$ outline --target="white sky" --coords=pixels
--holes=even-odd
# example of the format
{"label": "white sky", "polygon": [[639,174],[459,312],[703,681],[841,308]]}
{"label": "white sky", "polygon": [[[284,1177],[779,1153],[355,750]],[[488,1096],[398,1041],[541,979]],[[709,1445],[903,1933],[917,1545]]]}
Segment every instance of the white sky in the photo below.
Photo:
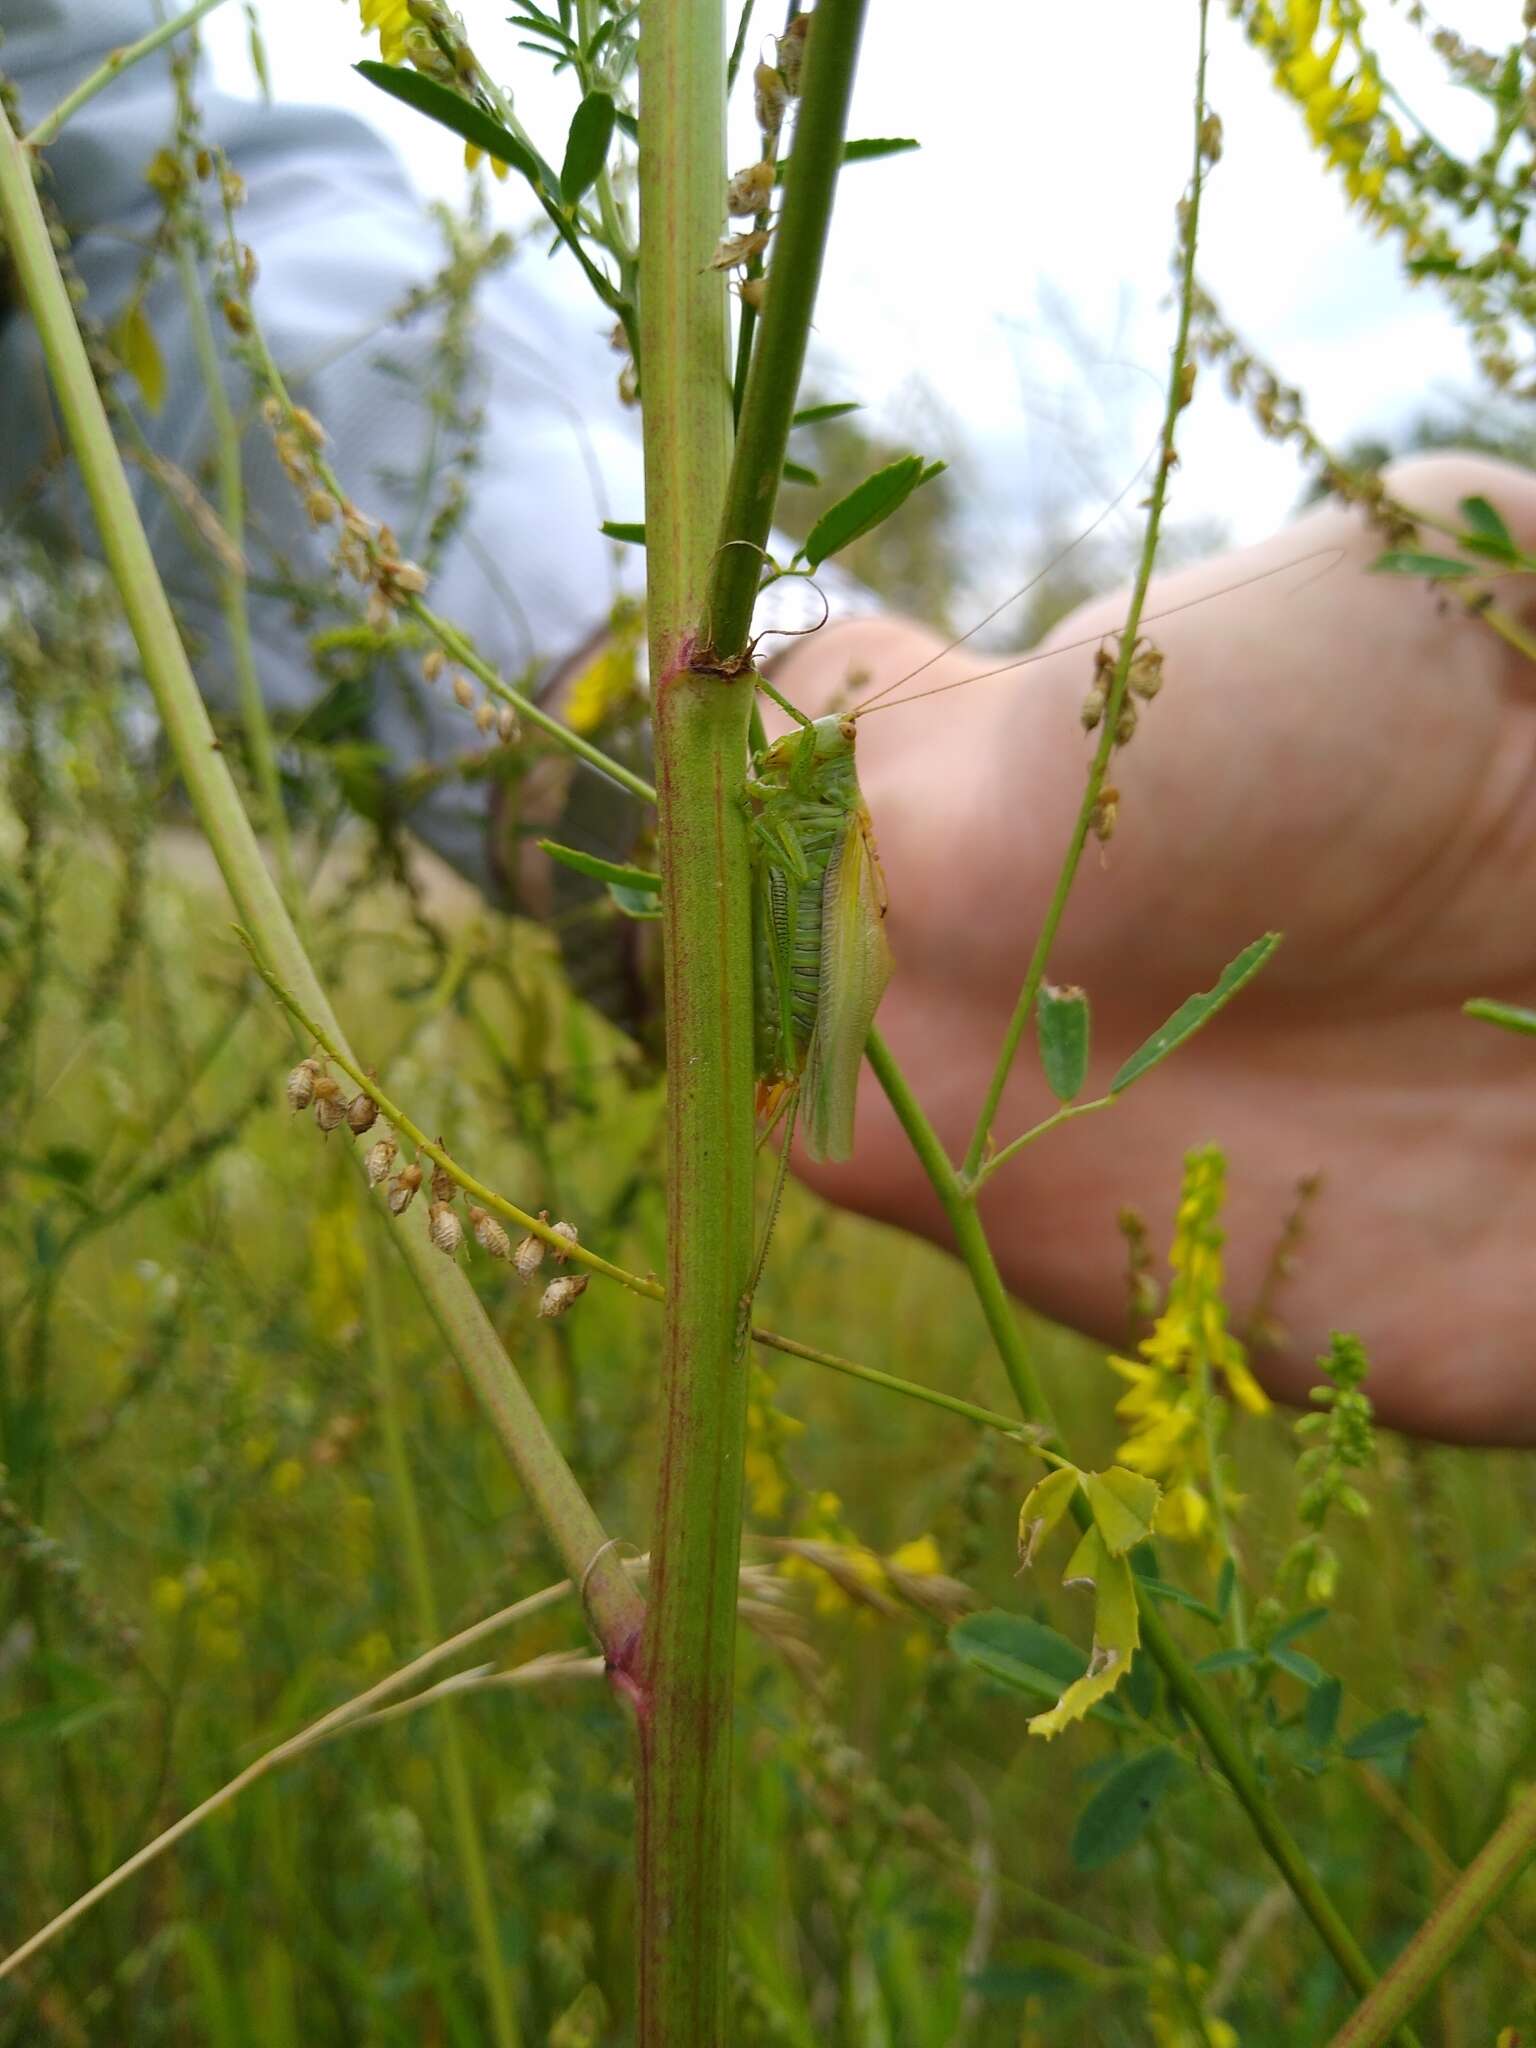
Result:
{"label": "white sky", "polygon": [[[1086,523],[1125,482],[1154,441],[1172,319],[1168,296],[1172,211],[1188,171],[1196,8],[1140,0],[877,0],[870,12],[851,132],[920,137],[921,152],[849,169],[843,179],[812,354],[818,388],[868,403],[882,426],[957,465],[980,535],[977,586],[996,594],[1029,570],[1028,537],[1043,513]],[[1332,441],[1400,424],[1432,402],[1474,389],[1467,346],[1431,286],[1408,286],[1391,251],[1350,215],[1259,60],[1213,0],[1208,98],[1225,123],[1225,155],[1208,182],[1199,269],[1234,324],[1307,396],[1314,425]],[[454,198],[464,189],[461,145],[385,99],[349,69],[366,54],[354,0],[264,0],[262,12],[278,96],[347,104],[390,136],[424,191]],[[1186,422],[1171,512],[1176,521],[1220,522],[1237,540],[1258,537],[1294,506],[1301,479],[1290,456],[1260,438],[1208,377]],[[462,0],[469,36],[551,158],[558,162],[575,89],[517,47],[507,0]],[[1372,23],[1389,75],[1447,144],[1476,148],[1484,133],[1480,103],[1446,87],[1440,64],[1384,4]],[[219,83],[239,93],[253,90],[239,10],[227,6],[204,25]],[[1456,26],[1495,47],[1520,31],[1515,0],[1457,0]],[[511,224],[528,218],[515,178],[496,197]],[[741,91],[739,162],[757,154],[746,94]],[[757,10],[765,33],[782,17],[776,1]]]}

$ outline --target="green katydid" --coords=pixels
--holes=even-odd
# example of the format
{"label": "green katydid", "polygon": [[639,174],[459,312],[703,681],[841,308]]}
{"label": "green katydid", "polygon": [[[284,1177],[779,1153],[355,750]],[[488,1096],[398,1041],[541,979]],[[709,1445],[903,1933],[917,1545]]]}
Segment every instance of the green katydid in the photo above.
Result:
{"label": "green katydid", "polygon": [[[805,1150],[816,1160],[843,1161],[852,1151],[854,1107],[865,1042],[894,966],[885,934],[886,891],[869,812],[859,788],[855,765],[856,721],[876,708],[888,709],[1003,674],[1078,647],[1098,646],[1114,635],[1099,634],[1013,659],[890,703],[879,704],[940,658],[939,653],[842,713],[810,720],[759,676],[756,684],[796,721],[795,728],[754,755],[742,789],[752,833],[755,1003],[759,1110],[769,1128],[784,1114],[792,1121],[803,1106]],[[620,907],[635,916],[661,886],[659,876],[541,841],[544,851],[611,887]],[[1327,548],[1226,586],[1235,590],[1339,551]],[[1144,617],[1145,625],[1210,600],[1226,591],[1209,593]]]}
{"label": "green katydid", "polygon": [[797,1087],[803,1099],[805,1146],[813,1160],[842,1160],[851,1155],[855,1099],[863,1048],[893,967],[884,929],[886,891],[869,816],[856,779],[854,718],[834,715],[803,724],[756,756],[745,790],[753,839],[755,989],[759,1110],[771,1120]]}

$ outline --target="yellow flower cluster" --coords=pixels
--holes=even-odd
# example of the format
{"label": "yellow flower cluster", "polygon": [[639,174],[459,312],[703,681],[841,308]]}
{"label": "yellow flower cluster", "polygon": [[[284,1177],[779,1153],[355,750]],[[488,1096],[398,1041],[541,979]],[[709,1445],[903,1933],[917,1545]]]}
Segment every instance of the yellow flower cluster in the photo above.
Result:
{"label": "yellow flower cluster", "polygon": [[1250,31],[1269,57],[1277,85],[1299,106],[1312,139],[1331,167],[1342,169],[1346,192],[1368,213],[1375,213],[1382,201],[1387,170],[1406,161],[1407,148],[1396,122],[1381,119],[1382,85],[1374,56],[1361,45],[1356,10],[1330,0],[1324,26],[1322,0],[1288,0],[1281,11],[1260,0],[1249,12]]}
{"label": "yellow flower cluster", "polygon": [[1227,1327],[1221,1218],[1225,1187],[1225,1160],[1213,1145],[1188,1154],[1170,1258],[1172,1277],[1166,1303],[1151,1332],[1138,1346],[1139,1357],[1110,1356],[1109,1363],[1131,1386],[1115,1409],[1130,1431],[1116,1453],[1118,1463],[1158,1479],[1165,1488],[1155,1521],[1158,1533],[1179,1541],[1199,1538],[1211,1517],[1209,1490],[1220,1478],[1211,1472],[1205,1405],[1225,1391],[1250,1413],[1266,1413],[1271,1403],[1247,1366],[1245,1349]]}
{"label": "yellow flower cluster", "polygon": [[386,63],[402,63],[407,55],[407,33],[411,24],[408,0],[359,0],[364,32],[378,34],[381,57]]}

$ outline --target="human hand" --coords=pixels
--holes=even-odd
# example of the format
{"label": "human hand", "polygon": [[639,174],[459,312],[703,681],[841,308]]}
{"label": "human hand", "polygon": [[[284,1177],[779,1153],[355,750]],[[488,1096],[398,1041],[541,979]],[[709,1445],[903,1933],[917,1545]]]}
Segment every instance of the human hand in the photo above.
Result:
{"label": "human hand", "polygon": [[[1228,1154],[1228,1282],[1237,1317],[1253,1300],[1302,1176],[1322,1174],[1305,1241],[1278,1304],[1287,1344],[1254,1362],[1273,1393],[1302,1399],[1331,1327],[1358,1333],[1374,1362],[1370,1388],[1384,1421],[1449,1440],[1536,1443],[1536,1047],[1461,1015],[1468,996],[1536,1003],[1536,669],[1460,606],[1417,581],[1365,573],[1384,543],[1357,513],[1329,505],[1261,543],[1154,582],[1148,617],[1209,597],[1146,628],[1165,656],[1163,689],[1110,769],[1120,796],[1116,833],[1101,860],[1090,845],[1049,965],[1049,979],[1087,988],[1095,1019],[1090,1095],[1166,1016],[1265,929],[1286,934],[1274,961],[1209,1027],[1106,1111],[1048,1135],[997,1172],[980,1201],[1005,1279],[1032,1306],[1112,1343],[1125,1340],[1125,1258],[1115,1216],[1130,1203],[1166,1245],[1186,1149],[1212,1139]],[[1079,719],[1093,656],[1081,646],[993,680],[860,722],[859,767],[890,889],[889,935],[897,966],[879,1025],[953,1157],[963,1156],[1073,826],[1090,748]],[[866,1071],[853,1160],[799,1170],[838,1204],[945,1241],[943,1214],[887,1103]],[[807,709],[825,708],[860,669],[878,686],[929,658],[939,643],[925,628],[886,619],[847,624],[798,647],[776,674],[779,687]],[[1451,522],[1464,496],[1489,497],[1523,546],[1536,546],[1536,478],[1500,462],[1460,455],[1413,459],[1388,476],[1394,497]],[[1053,1109],[1030,1043],[1023,1044],[992,1132],[999,1148]],[[1046,648],[1118,627],[1120,595],[1063,621]],[[925,690],[993,664],[964,649],[941,656],[914,687]],[[1530,584],[1511,580],[1495,598],[1516,620],[1536,613]]]}

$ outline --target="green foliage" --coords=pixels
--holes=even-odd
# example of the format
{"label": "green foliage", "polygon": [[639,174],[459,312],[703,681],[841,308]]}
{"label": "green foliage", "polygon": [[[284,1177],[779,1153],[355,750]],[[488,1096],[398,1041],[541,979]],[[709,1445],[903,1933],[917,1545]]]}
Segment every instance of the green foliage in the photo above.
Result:
{"label": "green foliage", "polygon": [[1262,969],[1281,942],[1281,934],[1269,932],[1246,948],[1226,967],[1211,990],[1189,997],[1155,1033],[1124,1062],[1109,1084],[1109,1094],[1118,1094],[1159,1064],[1202,1027]]}

